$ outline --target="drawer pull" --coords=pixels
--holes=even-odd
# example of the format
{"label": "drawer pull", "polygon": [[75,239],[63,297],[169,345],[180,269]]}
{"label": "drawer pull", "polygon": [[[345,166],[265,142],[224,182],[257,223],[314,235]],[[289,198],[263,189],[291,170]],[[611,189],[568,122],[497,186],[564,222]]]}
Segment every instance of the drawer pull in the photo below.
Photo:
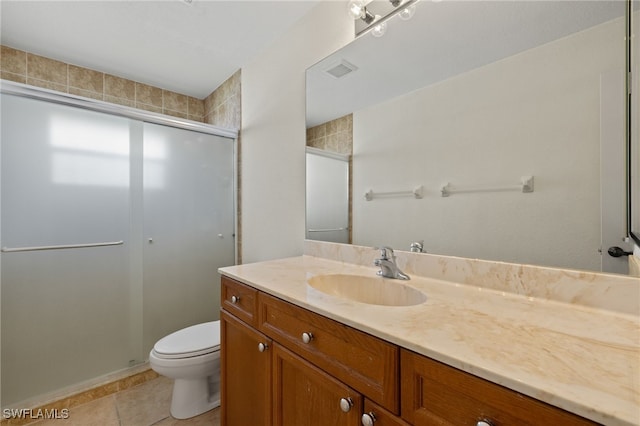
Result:
{"label": "drawer pull", "polygon": [[341,398],[340,401],[340,409],[344,412],[346,413],[350,411],[353,405],[353,400],[349,397],[345,398]]}
{"label": "drawer pull", "polygon": [[362,414],[361,423],[364,426],[373,426],[376,421],[376,418],[373,412]]}
{"label": "drawer pull", "polygon": [[268,348],[268,344],[260,342],[258,345],[258,348],[259,352],[265,352]]}
{"label": "drawer pull", "polygon": [[240,301],[240,297],[238,296],[233,295],[231,298],[231,302],[234,304],[236,304]]}
{"label": "drawer pull", "polygon": [[494,424],[491,420],[487,419],[482,419],[477,422],[476,426],[494,426]]}
{"label": "drawer pull", "polygon": [[302,334],[302,341],[307,344],[311,342],[312,341],[314,336],[313,335],[311,332],[305,332],[303,333]]}

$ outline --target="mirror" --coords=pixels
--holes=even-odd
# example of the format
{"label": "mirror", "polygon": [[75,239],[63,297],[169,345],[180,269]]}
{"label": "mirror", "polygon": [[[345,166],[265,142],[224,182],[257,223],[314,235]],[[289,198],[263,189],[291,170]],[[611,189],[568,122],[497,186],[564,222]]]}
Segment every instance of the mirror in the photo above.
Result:
{"label": "mirror", "polygon": [[640,0],[635,0],[632,2],[631,25],[632,41],[637,41],[632,46],[630,53],[630,66],[632,74],[637,77],[632,79],[631,96],[629,100],[629,111],[634,111],[635,113],[629,115],[631,119],[629,153],[630,151],[630,163],[629,167],[631,171],[629,187],[629,226],[631,230],[630,235],[635,242],[636,246],[640,247],[640,195],[637,190],[634,193],[633,189],[640,188],[640,116],[637,112],[640,105],[640,87],[637,76],[640,75],[640,42],[637,42],[640,31]]}
{"label": "mirror", "polygon": [[368,246],[390,245],[398,250],[408,250],[413,242],[421,242],[427,253],[576,269],[628,273],[627,257],[614,258],[607,254],[608,247],[617,246],[628,252],[625,172],[626,138],[625,102],[626,3],[621,1],[421,1],[410,20],[389,19],[385,35],[378,38],[366,33],[307,70],[307,145],[351,155],[350,214],[351,243]]}

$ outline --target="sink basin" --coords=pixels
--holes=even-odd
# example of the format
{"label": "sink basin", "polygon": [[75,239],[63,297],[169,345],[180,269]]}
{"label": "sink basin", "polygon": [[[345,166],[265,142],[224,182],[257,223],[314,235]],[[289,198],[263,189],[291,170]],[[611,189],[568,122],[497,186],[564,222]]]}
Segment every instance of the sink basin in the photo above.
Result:
{"label": "sink basin", "polygon": [[340,298],[366,304],[390,306],[411,306],[423,303],[428,299],[424,293],[397,280],[384,278],[376,276],[351,275],[347,274],[328,274],[311,277],[307,281],[308,285],[312,288],[326,294]]}

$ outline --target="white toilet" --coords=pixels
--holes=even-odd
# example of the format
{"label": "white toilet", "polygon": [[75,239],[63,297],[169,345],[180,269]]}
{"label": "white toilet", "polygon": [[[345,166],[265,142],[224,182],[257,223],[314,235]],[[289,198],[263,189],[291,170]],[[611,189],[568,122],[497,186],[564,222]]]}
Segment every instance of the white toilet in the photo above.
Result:
{"label": "white toilet", "polygon": [[159,340],[149,354],[149,360],[151,368],[161,375],[174,379],[173,392],[170,411],[172,416],[177,419],[185,419],[199,415],[220,405],[220,326],[219,321],[213,321],[192,326],[179,330]]}

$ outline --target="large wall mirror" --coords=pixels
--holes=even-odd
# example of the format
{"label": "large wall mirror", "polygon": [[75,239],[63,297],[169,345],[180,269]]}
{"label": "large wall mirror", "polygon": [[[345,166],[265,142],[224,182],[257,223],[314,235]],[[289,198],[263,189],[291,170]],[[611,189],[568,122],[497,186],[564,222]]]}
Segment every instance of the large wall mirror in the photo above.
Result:
{"label": "large wall mirror", "polygon": [[629,184],[629,202],[630,212],[628,220],[631,231],[630,234],[636,246],[636,254],[640,256],[640,86],[638,79],[640,72],[640,31],[640,0],[633,0],[629,15],[631,17],[628,24],[631,28],[632,40],[630,52],[629,70],[634,77],[630,82],[629,114],[630,124],[629,130],[630,134],[629,141],[629,155],[628,168],[630,169]]}
{"label": "large wall mirror", "polygon": [[[628,258],[608,256],[610,246],[630,252],[628,202],[629,191],[637,196],[639,185],[628,191],[627,164],[627,48],[628,4],[624,1],[420,1],[416,3],[413,15],[408,21],[397,16],[387,21],[386,34],[377,38],[368,32],[307,70],[307,145],[350,155],[350,209],[344,226],[349,228],[348,242],[368,246],[389,245],[398,250],[409,250],[413,242],[421,242],[426,253],[627,274]],[[314,229],[335,229],[344,225],[313,223]],[[306,237],[323,240],[322,231]]]}

